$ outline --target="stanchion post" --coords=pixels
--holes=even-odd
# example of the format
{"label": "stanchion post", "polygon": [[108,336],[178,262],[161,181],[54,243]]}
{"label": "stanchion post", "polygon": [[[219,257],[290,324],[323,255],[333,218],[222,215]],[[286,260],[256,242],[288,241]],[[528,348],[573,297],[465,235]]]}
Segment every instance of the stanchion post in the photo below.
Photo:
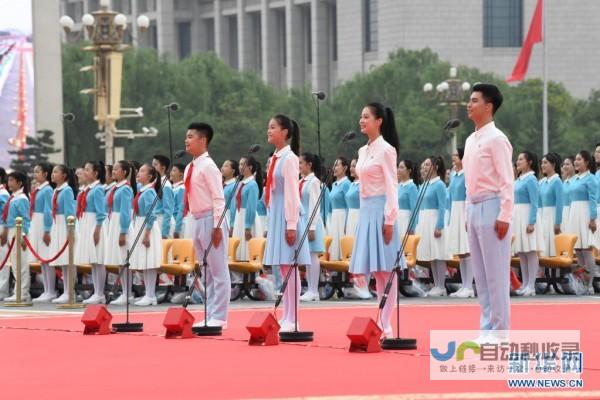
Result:
{"label": "stanchion post", "polygon": [[67,229],[68,251],[68,273],[67,280],[65,283],[65,290],[68,290],[68,302],[65,304],[58,304],[57,308],[67,309],[72,308],[82,308],[86,306],[81,303],[76,303],[75,287],[75,278],[77,274],[76,266],[74,264],[74,244],[75,216],[67,216]]}
{"label": "stanchion post", "polygon": [[15,220],[15,242],[13,247],[13,251],[16,251],[15,282],[15,294],[16,302],[10,302],[3,304],[8,307],[23,307],[32,306],[32,302],[22,302],[21,282],[22,260],[22,225],[23,221],[21,217],[17,217]]}

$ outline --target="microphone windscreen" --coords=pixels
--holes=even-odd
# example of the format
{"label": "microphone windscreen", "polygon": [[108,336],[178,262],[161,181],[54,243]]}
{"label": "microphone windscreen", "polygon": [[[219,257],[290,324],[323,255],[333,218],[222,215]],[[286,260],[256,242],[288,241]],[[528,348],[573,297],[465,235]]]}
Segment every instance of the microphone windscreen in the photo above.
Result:
{"label": "microphone windscreen", "polygon": [[351,140],[355,139],[356,135],[356,132],[352,131],[350,131],[345,134],[343,138],[343,142],[351,141]]}
{"label": "microphone windscreen", "polygon": [[318,96],[316,97],[320,100],[324,100],[326,97],[326,93],[323,91],[319,91],[315,92],[312,92],[313,95]]}
{"label": "microphone windscreen", "polygon": [[176,111],[180,108],[179,107],[178,103],[172,102],[174,103],[167,104],[162,107],[170,111]]}
{"label": "microphone windscreen", "polygon": [[260,147],[258,144],[254,144],[252,145],[251,145],[249,149],[249,153],[257,153],[255,152],[259,151]]}
{"label": "microphone windscreen", "polygon": [[184,150],[178,150],[175,154],[175,158],[178,159],[183,157],[184,155],[185,157],[186,151]]}
{"label": "microphone windscreen", "polygon": [[460,120],[456,119],[452,119],[447,122],[447,129],[450,129],[458,127],[460,124]]}

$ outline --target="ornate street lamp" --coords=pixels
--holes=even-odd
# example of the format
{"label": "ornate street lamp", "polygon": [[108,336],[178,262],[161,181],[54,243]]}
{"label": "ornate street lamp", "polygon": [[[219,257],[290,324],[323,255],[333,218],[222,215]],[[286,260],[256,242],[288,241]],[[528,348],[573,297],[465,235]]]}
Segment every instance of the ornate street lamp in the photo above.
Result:
{"label": "ornate street lamp", "polygon": [[[109,10],[109,0],[100,0],[100,10],[83,15],[81,23],[93,45],[83,47],[84,51],[94,52],[94,64],[80,68],[80,72],[95,72],[94,88],[82,89],[81,94],[93,94],[95,102],[95,113],[94,118],[97,122],[100,132],[95,136],[105,143],[105,163],[114,164],[114,139],[118,137],[124,137],[132,139],[136,137],[154,137],[158,132],[155,128],[139,133],[135,133],[130,130],[118,130],[115,123],[122,118],[143,118],[143,111],[142,107],[132,108],[121,108],[121,92],[123,51],[129,48],[123,41],[127,27],[127,19],[125,15]],[[66,33],[72,32],[75,23],[72,18],[68,16],[62,16],[59,21]],[[141,14],[137,19],[137,24],[142,32],[146,31],[150,23],[149,18]]]}
{"label": "ornate street lamp", "polygon": [[[436,85],[436,90],[437,94],[433,92],[433,84],[428,82],[424,84],[423,89],[424,93],[432,93],[439,98],[440,103],[438,104],[449,107],[449,115],[450,119],[457,119],[459,115],[459,110],[461,106],[465,106],[467,102],[463,102],[464,94],[469,92],[471,88],[470,83],[457,78],[457,71],[456,67],[451,67],[449,73],[449,78],[442,82]],[[451,155],[456,151],[457,145],[456,134],[453,132],[449,150]]]}

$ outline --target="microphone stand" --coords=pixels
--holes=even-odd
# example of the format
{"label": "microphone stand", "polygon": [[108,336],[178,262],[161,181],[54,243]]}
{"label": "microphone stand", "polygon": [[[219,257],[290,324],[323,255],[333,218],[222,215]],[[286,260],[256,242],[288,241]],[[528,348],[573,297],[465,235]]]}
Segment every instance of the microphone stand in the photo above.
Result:
{"label": "microphone stand", "polygon": [[[204,253],[202,263],[202,269],[204,269],[204,287],[205,289],[203,302],[205,319],[204,320],[204,326],[196,326],[192,328],[193,333],[199,336],[218,336],[222,334],[222,327],[218,326],[208,326],[207,304],[208,300],[207,271],[208,265],[207,258],[213,246],[212,239]],[[220,229],[225,217],[227,211],[241,181],[247,164],[245,163],[236,180],[233,188],[232,195],[227,201],[219,219],[216,229]],[[187,308],[194,290],[198,281],[200,273],[200,268],[198,265],[194,271],[194,279],[184,300],[183,307]],[[254,153],[258,151],[260,147],[254,143],[248,150],[245,157],[247,159]]]}
{"label": "microphone stand", "polygon": [[[146,215],[142,224],[130,249],[128,249],[126,259],[123,265],[123,269],[125,273],[125,278],[126,288],[125,292],[126,298],[126,323],[117,323],[112,325],[114,332],[139,332],[143,331],[143,323],[139,322],[129,322],[129,300],[130,292],[129,275],[130,259],[132,252],[136,247],[143,232],[147,224],[148,219],[157,205],[159,199],[158,192],[149,210]],[[170,156],[171,164],[163,180],[160,176],[161,182],[161,192],[163,191],[171,171],[174,165],[172,146],[171,117],[171,112],[179,109],[174,102],[167,107],[168,115],[169,154]],[[176,154],[176,158],[181,158],[186,153],[180,151]],[[135,215],[132,217],[135,219]],[[121,287],[123,286],[121,282]]]}
{"label": "microphone stand", "polygon": [[[296,273],[298,266],[298,258],[302,247],[307,238],[311,226],[323,201],[325,192],[327,187],[326,183],[322,181],[320,195],[312,212],[294,254],[293,264],[286,274],[276,301],[273,312],[276,316],[277,309],[281,302],[288,285],[292,272],[294,272],[294,289],[297,294],[298,286],[298,274]],[[298,331],[298,304],[296,300],[294,303],[294,331],[290,332],[280,332],[279,337],[282,342],[308,342],[313,341],[314,335],[312,331]],[[343,138],[343,144],[354,138],[355,134],[348,134]],[[330,171],[327,172],[326,182],[331,177]],[[337,158],[333,168],[337,167]]]}
{"label": "microphone stand", "polygon": [[[60,114],[62,119],[65,132],[65,143],[68,143],[68,139],[70,135],[70,126],[75,120],[75,115],[72,113],[68,113],[64,114]],[[70,165],[68,163],[69,159],[68,154],[68,145],[64,145],[64,157],[66,165]]]}
{"label": "microphone stand", "polygon": [[[139,332],[143,331],[143,323],[139,322],[129,322],[129,300],[130,292],[129,275],[130,259],[133,251],[136,247],[147,224],[148,220],[158,203],[159,197],[158,192],[153,201],[149,210],[145,216],[142,225],[137,233],[134,241],[130,248],[127,251],[127,256],[124,264],[122,265],[122,269],[125,273],[125,283],[126,287],[124,291],[126,295],[126,323],[116,323],[112,324],[113,332]],[[163,189],[168,179],[161,180],[161,193]],[[176,158],[180,158],[186,153],[181,151],[176,153]],[[172,162],[166,175],[169,175],[171,170],[174,167]],[[123,286],[121,280],[121,288]]]}
{"label": "microphone stand", "polygon": [[[173,160],[172,136],[172,134],[171,113],[178,110],[180,106],[176,103],[172,103],[164,107],[167,109],[168,119],[168,126],[169,146],[169,150],[170,160]],[[181,157],[177,157],[177,158],[181,158],[182,156]]]}
{"label": "microphone stand", "polygon": [[318,93],[313,93],[316,97],[315,102],[317,117],[317,132],[318,148],[318,152],[320,158],[322,156],[321,151],[321,139],[320,118],[320,105],[321,101],[325,99],[325,94],[322,92],[316,92]]}
{"label": "microphone stand", "polygon": [[[415,208],[411,212],[408,227],[403,237],[400,248],[397,253],[395,264],[391,274],[387,281],[378,309],[378,319],[387,301],[393,282],[394,277],[396,277],[399,285],[402,270],[404,269],[401,262],[408,239],[410,230],[415,222],[426,192],[430,184],[430,181],[434,167],[438,167],[437,159],[433,159],[432,166],[427,173],[426,180],[418,196]],[[387,338],[381,341],[381,345],[382,349],[391,350],[412,350],[417,348],[417,340],[414,338],[400,338],[400,297],[398,293],[396,295],[396,331],[397,333],[395,338]],[[442,139],[446,136],[451,128],[458,126],[458,124],[451,124],[449,120],[444,129],[444,134]]]}

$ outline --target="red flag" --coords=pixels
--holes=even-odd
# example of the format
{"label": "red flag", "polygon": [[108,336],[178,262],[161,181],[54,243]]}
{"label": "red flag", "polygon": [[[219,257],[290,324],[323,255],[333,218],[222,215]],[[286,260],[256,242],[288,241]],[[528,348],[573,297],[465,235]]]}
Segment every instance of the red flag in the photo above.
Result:
{"label": "red flag", "polygon": [[517,61],[512,72],[511,76],[507,78],[506,82],[521,81],[524,79],[527,72],[532,51],[534,44],[542,42],[543,20],[543,0],[538,0],[530,25],[526,39],[523,45]]}

